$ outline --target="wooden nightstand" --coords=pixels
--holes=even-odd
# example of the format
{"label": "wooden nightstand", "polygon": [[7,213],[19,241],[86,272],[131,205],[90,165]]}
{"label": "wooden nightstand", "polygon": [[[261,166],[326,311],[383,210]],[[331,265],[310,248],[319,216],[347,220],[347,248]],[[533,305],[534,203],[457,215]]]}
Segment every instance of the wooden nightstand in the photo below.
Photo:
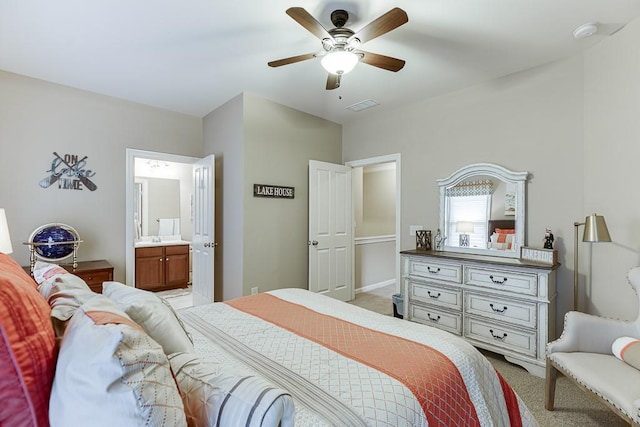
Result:
{"label": "wooden nightstand", "polygon": [[[79,277],[85,281],[92,291],[101,293],[102,289],[102,283],[105,281],[112,281],[114,268],[110,263],[105,260],[98,260],[94,261],[82,261],[77,263],[77,267],[74,269],[72,265],[59,265],[71,273]],[[29,267],[23,267],[29,274],[30,271]]]}

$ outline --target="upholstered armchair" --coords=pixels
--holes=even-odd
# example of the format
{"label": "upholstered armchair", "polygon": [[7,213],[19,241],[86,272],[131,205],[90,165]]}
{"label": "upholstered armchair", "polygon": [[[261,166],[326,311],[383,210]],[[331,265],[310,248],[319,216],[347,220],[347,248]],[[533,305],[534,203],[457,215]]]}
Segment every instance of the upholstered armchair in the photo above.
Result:
{"label": "upholstered armchair", "polygon": [[[618,338],[625,336],[640,339],[640,316],[634,321],[624,321],[600,317],[573,311],[566,314],[563,333],[558,340],[547,343],[546,393],[545,406],[547,410],[554,410],[556,377],[558,371],[575,382],[580,388],[597,396],[616,413],[631,424],[640,424],[640,371],[612,354],[612,344]],[[631,270],[628,274],[629,283],[640,297],[640,267]]]}

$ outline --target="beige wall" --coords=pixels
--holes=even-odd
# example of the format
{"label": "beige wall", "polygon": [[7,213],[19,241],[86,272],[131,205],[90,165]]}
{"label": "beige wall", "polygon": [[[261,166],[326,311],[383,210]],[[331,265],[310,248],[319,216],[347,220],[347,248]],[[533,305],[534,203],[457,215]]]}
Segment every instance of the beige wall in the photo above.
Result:
{"label": "beige wall", "polygon": [[[243,256],[244,294],[250,293],[250,288],[258,286],[260,292],[286,287],[308,288],[308,161],[316,160],[341,164],[341,125],[284,106],[250,94],[245,94],[244,118],[245,163],[244,168],[244,215]],[[295,187],[295,199],[253,198],[253,184],[265,184]]]}
{"label": "beige wall", "polygon": [[[613,242],[593,244],[581,243],[580,252],[580,272],[584,279],[587,297],[586,306],[590,312],[628,319],[635,318],[638,313],[637,298],[626,280],[626,273],[630,268],[640,265],[640,191],[636,188],[638,180],[638,162],[640,158],[640,51],[637,44],[640,39],[640,20],[636,20],[612,37],[604,40],[586,53],[584,57],[584,129],[583,172],[584,182],[582,188],[584,203],[576,219],[583,221],[585,216],[595,212],[605,216]],[[588,276],[592,265],[592,276]]]}
{"label": "beige wall", "polygon": [[355,216],[356,227],[355,236],[359,237],[389,235],[395,235],[396,195],[396,174],[395,167],[383,168],[377,165],[354,169],[361,169],[362,173],[354,174],[353,179],[361,180],[354,189],[354,210],[359,213]]}
{"label": "beige wall", "polygon": [[[13,258],[23,265],[29,263],[28,248],[22,244],[36,227],[51,222],[67,223],[77,229],[82,239],[78,255],[80,260],[106,259],[115,266],[115,280],[125,281],[125,148],[131,148],[192,156],[202,156],[202,119],[116,99],[5,72],[0,72],[0,178],[0,207],[5,207],[14,249]],[[97,173],[91,179],[98,187],[96,191],[63,190],[53,187],[43,189],[37,185],[46,176],[55,152],[62,154],[74,154],[87,157],[87,167]]]}
{"label": "beige wall", "polygon": [[[444,177],[466,163],[493,162],[517,171],[530,171],[527,200],[527,233],[529,245],[541,247],[545,226],[552,229],[562,265],[558,272],[558,323],[561,328],[563,314],[572,308],[573,288],[573,223],[594,212],[605,215],[614,242],[592,245],[579,243],[581,284],[587,288],[581,307],[594,314],[631,319],[637,315],[637,300],[627,282],[626,273],[632,267],[640,264],[640,192],[635,191],[635,164],[640,156],[640,122],[637,118],[640,110],[640,51],[636,48],[640,35],[640,21],[636,20],[614,36],[604,40],[581,56],[529,70],[377,116],[373,116],[344,126],[343,141],[344,161],[401,151],[403,158],[402,230],[415,222],[434,229],[438,219],[438,200],[435,179]],[[402,247],[408,249],[413,245],[413,239],[403,234]]]}
{"label": "beige wall", "polygon": [[576,58],[537,68],[393,111],[371,116],[343,127],[343,156],[346,161],[400,152],[402,156],[402,226],[401,245],[403,249],[415,248],[415,238],[408,234],[409,224],[423,224],[427,229],[436,230],[438,223],[438,190],[435,179],[446,177],[463,165],[480,162],[493,162],[517,171],[529,171],[527,232],[529,244],[541,246],[546,226],[554,230],[562,266],[559,271],[559,312],[571,305],[572,296],[569,292],[572,276],[567,264],[571,259],[572,223],[582,212],[582,158],[574,154],[582,151],[582,59]]}
{"label": "beige wall", "polygon": [[355,284],[354,288],[358,291],[369,286],[376,287],[395,283],[395,267],[396,241],[395,240],[375,243],[366,243],[356,241],[354,249],[355,255]]}
{"label": "beige wall", "polygon": [[[204,118],[204,152],[216,154],[216,239],[220,245],[216,255],[216,300],[225,300],[250,293],[251,288],[257,286],[260,292],[286,287],[307,288],[307,271],[308,209],[307,205],[308,161],[312,159],[337,163],[341,163],[341,127],[336,124],[269,101],[245,92]],[[253,183],[296,187],[294,200],[253,198]],[[217,258],[220,253],[224,259]]]}
{"label": "beige wall", "polygon": [[242,271],[243,217],[244,160],[243,113],[243,95],[239,95],[203,118],[204,155],[215,154],[215,239],[218,245],[215,251],[215,300],[219,301],[231,299],[243,295],[242,285],[243,281]]}

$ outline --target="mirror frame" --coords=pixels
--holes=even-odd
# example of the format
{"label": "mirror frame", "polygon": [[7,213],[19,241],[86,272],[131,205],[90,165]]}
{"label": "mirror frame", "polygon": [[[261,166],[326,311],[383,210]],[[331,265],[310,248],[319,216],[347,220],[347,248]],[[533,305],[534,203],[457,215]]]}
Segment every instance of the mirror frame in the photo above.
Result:
{"label": "mirror frame", "polygon": [[440,191],[440,213],[439,228],[444,233],[446,221],[446,189],[479,175],[490,176],[499,179],[504,182],[515,184],[516,188],[516,204],[515,219],[516,243],[511,251],[502,251],[474,248],[467,248],[456,246],[449,246],[445,243],[443,250],[451,252],[475,254],[511,258],[520,258],[520,250],[521,246],[526,246],[526,217],[525,213],[526,203],[526,184],[529,174],[528,172],[517,172],[509,170],[496,164],[486,163],[478,163],[465,166],[458,170],[446,178],[436,180]]}

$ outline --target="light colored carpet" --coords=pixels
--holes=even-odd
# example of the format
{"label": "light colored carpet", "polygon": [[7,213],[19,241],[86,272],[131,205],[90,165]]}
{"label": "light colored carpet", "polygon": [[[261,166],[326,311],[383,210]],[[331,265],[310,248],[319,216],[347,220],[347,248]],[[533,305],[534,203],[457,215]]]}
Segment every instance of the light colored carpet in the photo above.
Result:
{"label": "light colored carpet", "polygon": [[[537,420],[541,427],[562,427],[577,426],[581,427],[598,426],[616,427],[628,425],[604,405],[575,386],[571,381],[564,377],[558,375],[555,398],[555,411],[547,411],[544,407],[545,380],[530,374],[521,367],[506,361],[503,356],[484,350],[480,350],[490,361],[521,398]],[[356,299],[349,303],[387,315],[393,315],[392,295],[395,291],[395,285],[390,285],[371,292],[356,293]]]}

